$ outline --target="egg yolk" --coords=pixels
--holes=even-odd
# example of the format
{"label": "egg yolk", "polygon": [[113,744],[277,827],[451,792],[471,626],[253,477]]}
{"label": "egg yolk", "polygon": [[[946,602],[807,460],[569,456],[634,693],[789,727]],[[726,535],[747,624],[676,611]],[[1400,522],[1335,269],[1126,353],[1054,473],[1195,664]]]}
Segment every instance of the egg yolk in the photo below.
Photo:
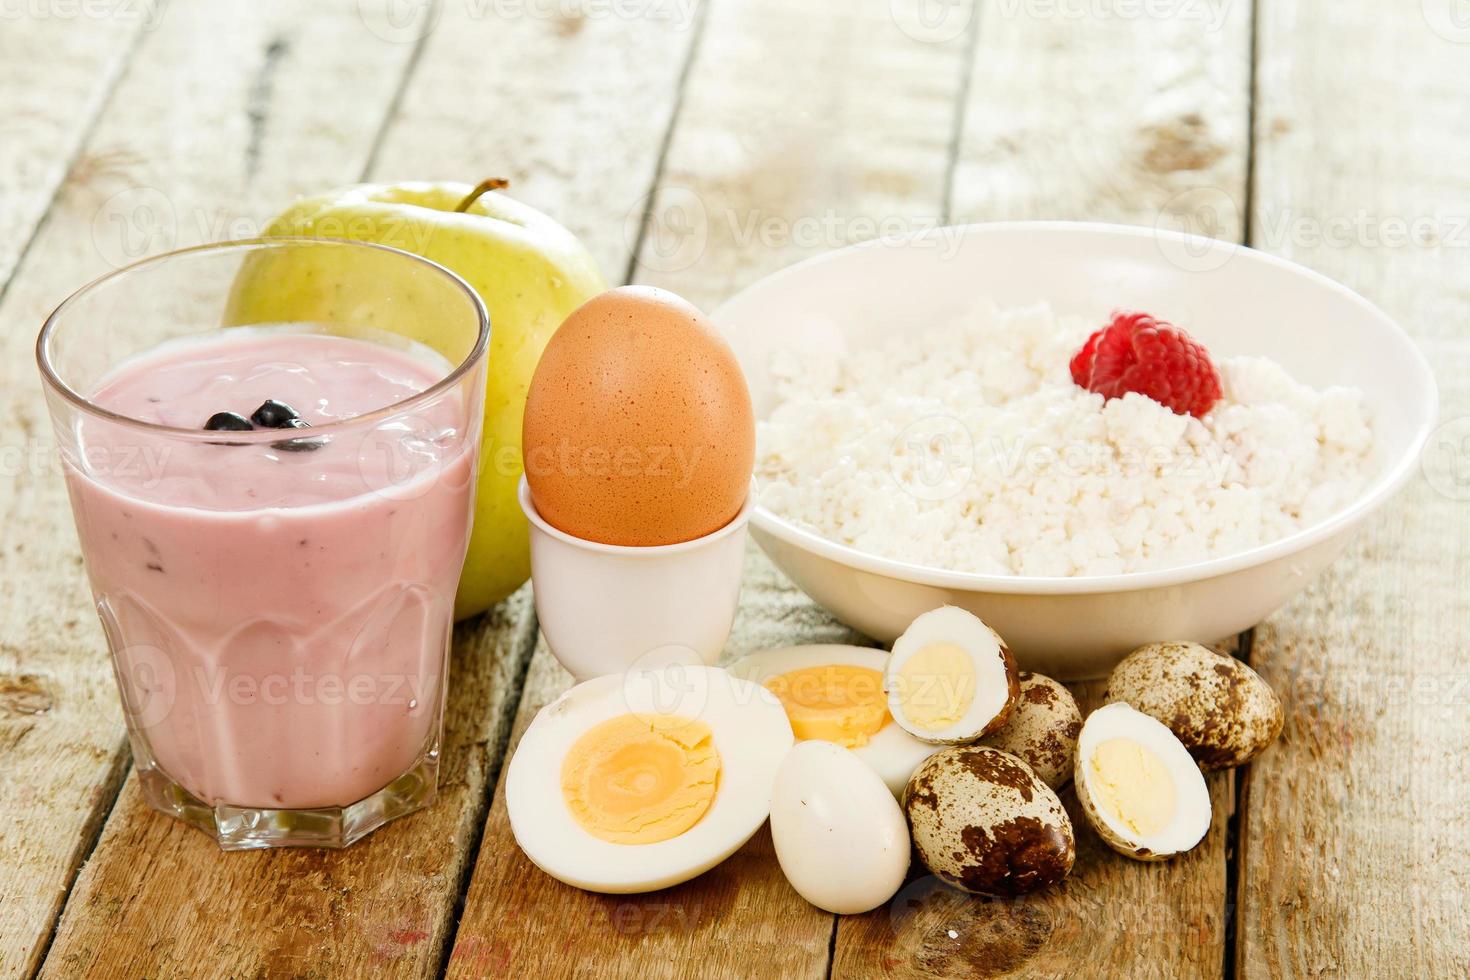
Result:
{"label": "egg yolk", "polygon": [[825,665],[792,671],[769,679],[764,685],[781,700],[796,739],[829,741],[847,748],[863,747],[890,720],[883,694],[883,678],[881,672],[868,668],[845,665]]}
{"label": "egg yolk", "polygon": [[701,722],[674,716],[644,716],[629,714],[606,720],[579,736],[563,760],[561,779],[563,797],[572,815],[585,830],[602,840],[619,844],[650,844],[677,837],[696,824],[710,807],[717,792],[721,761],[709,727]]}
{"label": "egg yolk", "polygon": [[898,694],[906,720],[915,727],[927,731],[941,731],[961,721],[966,715],[975,697],[977,680],[973,661],[963,648],[953,643],[941,642],[924,647],[911,656],[898,671]]}
{"label": "egg yolk", "polygon": [[1176,808],[1175,788],[1166,766],[1156,754],[1141,744],[1126,738],[1113,738],[1099,744],[1089,759],[1093,777],[1089,787],[1097,804],[1135,834],[1146,837],[1161,833],[1172,821]]}

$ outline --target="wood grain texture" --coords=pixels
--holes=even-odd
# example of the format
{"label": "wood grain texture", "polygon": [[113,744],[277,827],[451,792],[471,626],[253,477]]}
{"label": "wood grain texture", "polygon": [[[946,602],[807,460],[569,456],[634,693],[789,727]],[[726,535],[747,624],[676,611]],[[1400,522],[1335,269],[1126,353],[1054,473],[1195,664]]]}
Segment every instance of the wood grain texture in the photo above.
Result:
{"label": "wood grain texture", "polygon": [[[381,830],[348,851],[223,855],[206,838],[148,810],[131,779],[73,895],[47,963],[47,975],[72,976],[106,965],[119,976],[432,975],[441,967],[454,910],[484,817],[490,780],[499,764],[536,627],[528,589],[457,631],[438,801],[431,809]],[[558,92],[476,93],[489,118],[514,119],[551,148],[599,140],[604,150],[618,144],[613,108],[639,93],[596,85],[591,74],[571,79],[565,69],[585,43],[621,51],[633,46],[625,20],[602,20],[586,42],[533,17],[509,32],[490,6],[446,5],[429,34],[355,19],[353,3],[334,8],[350,38],[321,39],[337,58],[361,60],[364,45],[380,59],[376,88],[349,87],[355,120],[352,142],[329,156],[337,171],[304,175],[290,186],[250,192],[268,215],[294,194],[352,181],[361,173],[401,73],[422,34],[427,81],[411,80],[400,105],[413,107],[424,91],[440,96],[453,78],[480,77],[486,57],[526,58],[524,69],[539,78],[560,78],[567,88]],[[452,124],[438,111],[399,111],[389,123],[368,174],[372,179],[477,175],[482,147],[461,139],[468,114],[457,100]],[[673,109],[672,89],[689,35],[669,32],[662,59],[647,57],[635,80],[655,75],[671,86],[664,117]],[[268,111],[250,127],[246,157],[259,171],[271,166],[275,117]],[[656,168],[657,144],[634,132],[623,163],[644,171],[621,179],[647,184]],[[311,80],[281,73],[269,85],[288,106]],[[324,119],[291,119],[278,127],[286,134],[322,128]],[[412,170],[424,146],[434,147],[432,172]],[[181,894],[177,881],[189,874],[200,878],[199,886]],[[343,104],[317,99],[318,113],[347,111]],[[271,35],[297,41],[299,30]],[[141,862],[138,855],[156,853],[163,859]],[[607,66],[593,62],[586,70],[595,74]],[[603,129],[588,126],[587,119],[602,119]],[[248,90],[263,91],[257,75]]]}
{"label": "wood grain texture", "polygon": [[[803,902],[782,878],[765,828],[731,859],[687,884],[642,895],[609,896],[592,894],[561,884],[532,865],[515,843],[506,811],[503,774],[486,827],[449,970],[450,977],[514,976],[549,977],[597,975],[651,977],[822,977],[827,967],[831,917]],[[779,644],[810,642],[863,642],[796,592],[754,545],[748,549],[741,607],[726,654],[727,660]],[[555,661],[542,639],[532,661],[509,744],[512,753],[537,712],[571,686],[571,676]]]}
{"label": "wood grain texture", "polygon": [[[638,257],[634,278],[676,290],[707,309],[749,281],[812,253],[883,233],[913,230],[940,222],[953,112],[963,76],[964,36],[934,47],[902,33],[885,3],[860,3],[836,18],[830,5],[813,0],[779,4],[755,1],[712,5],[687,87]],[[502,792],[496,794],[451,963],[452,976],[499,974],[553,976],[598,973],[647,976],[822,976],[827,969],[833,918],[801,900],[782,877],[765,830],[731,860],[687,885],[643,896],[599,897],[564,886],[533,868],[512,840]],[[845,642],[857,639],[789,585],[752,545],[739,617],[725,656],[799,642]],[[532,661],[515,735],[571,682],[542,643]],[[852,71],[859,64],[880,66],[881,71]]]}
{"label": "wood grain texture", "polygon": [[[950,888],[915,861],[905,887],[886,905],[870,913],[840,918],[832,972],[833,978],[923,978],[1024,976],[1029,978],[1108,977],[1159,978],[1220,976],[1225,928],[1226,826],[1233,811],[1234,780],[1229,774],[1215,773],[1206,777],[1214,810],[1206,840],[1190,852],[1164,863],[1142,863],[1123,857],[1105,845],[1083,815],[1071,784],[1059,794],[1072,820],[1078,850],[1072,875],[1060,886],[1014,901],[969,896]],[[1084,715],[1100,705],[1105,680],[1070,685]]]}
{"label": "wood grain texture", "polygon": [[6,94],[0,106],[0,151],[5,161],[0,170],[0,290],[7,283],[23,249],[31,237],[63,179],[73,157],[107,98],[139,35],[150,23],[142,6],[132,12],[109,8],[103,16],[64,19],[21,7],[7,9],[0,24],[0,91]]}
{"label": "wood grain texture", "polygon": [[681,74],[696,37],[701,7],[698,0],[669,0],[655,4],[446,2],[397,111],[397,119],[410,122],[417,139],[391,139],[377,158],[373,174],[380,179],[452,179],[472,183],[492,175],[509,179],[511,195],[551,215],[575,232],[597,259],[610,283],[622,280],[636,238],[643,200],[656,174],[660,152],[679,94]]}
{"label": "wood grain texture", "polygon": [[[1218,22],[1189,17],[1186,7],[1202,13],[1213,5],[1159,5],[1175,16],[1127,16],[1092,7],[1093,16],[1079,17],[1060,6],[993,2],[982,9],[950,206],[952,221],[1039,219],[1106,220],[1180,228],[1170,208],[1181,207],[1185,219],[1199,213],[1199,188],[1211,204],[1223,189],[1243,201],[1248,153],[1250,15],[1245,5],[1224,5]],[[1233,810],[1233,780],[1218,774],[1207,777],[1215,812],[1211,832],[1193,852],[1159,866],[1135,863],[1107,849],[1081,814],[1070,788],[1062,795],[1074,822],[1079,851],[1073,874],[1063,886],[1019,901],[995,901],[963,896],[914,867],[914,878],[889,905],[864,916],[840,919],[834,951],[833,977],[1071,976],[1084,964],[1091,975],[1143,977],[1220,976],[1226,954],[1227,822]],[[1182,226],[1238,241],[1245,223],[1227,208],[1213,227]],[[1096,705],[1102,684],[1073,687],[1085,712]]]}
{"label": "wood grain texture", "polygon": [[1336,4],[1326,19],[1315,4],[1274,0],[1261,3],[1253,244],[1311,266],[1365,294],[1409,330],[1435,365],[1445,426],[1430,442],[1422,472],[1315,585],[1258,631],[1254,664],[1283,696],[1288,722],[1280,744],[1254,764],[1244,785],[1238,962],[1246,976],[1464,977],[1469,961],[1470,782],[1463,767],[1470,722],[1464,639],[1470,628],[1470,348],[1465,326],[1470,305],[1470,180],[1463,165],[1470,151],[1462,92],[1451,80],[1464,76],[1470,34],[1449,3],[1389,15],[1369,0]]}
{"label": "wood grain texture", "polygon": [[[822,0],[746,0],[713,5],[641,243],[635,280],[674,289],[708,309],[761,277],[806,257],[866,239],[927,229],[942,222],[944,186],[967,51],[964,33],[933,45],[906,35],[887,0],[865,0],[845,5],[840,17]],[[953,6],[953,16],[968,21],[970,6],[966,1]]]}
{"label": "wood grain texture", "polygon": [[1247,2],[1190,2],[1141,4],[991,2],[983,7],[950,204],[951,220],[1062,219],[1157,224],[1239,240],[1244,226],[1237,206],[1244,200],[1248,142],[1251,8]]}
{"label": "wood grain texture", "polygon": [[[362,25],[350,3],[309,6],[276,1],[230,11],[193,5],[176,5],[142,38],[136,56],[74,166],[0,308],[0,403],[26,464],[0,483],[0,526],[6,529],[0,556],[0,693],[0,813],[0,851],[6,858],[0,869],[0,972],[19,975],[35,964],[78,863],[95,842],[97,825],[112,804],[128,758],[111,667],[89,597],[61,476],[56,465],[31,348],[43,318],[69,291],[117,265],[169,247],[237,234],[236,220],[250,227],[295,193],[353,176],[371,144],[377,123],[370,113],[343,114],[334,99],[343,92],[385,105],[405,54],[395,47],[364,45]],[[155,846],[129,822],[112,840],[140,845],[102,852],[91,867],[147,870]],[[129,894],[108,894],[125,915],[149,916],[194,894],[175,877],[145,903],[128,905]],[[85,919],[73,916],[66,941],[90,946]],[[207,881],[218,855],[207,865],[196,865],[186,881]],[[261,101],[272,90],[292,97]]]}
{"label": "wood grain texture", "polygon": [[459,882],[483,816],[483,798],[489,776],[500,757],[500,724],[511,716],[516,672],[535,638],[529,590],[523,590],[488,613],[484,622],[457,635],[451,667],[454,686],[448,704],[437,801],[431,808],[386,826],[346,851],[313,849],[222,853],[208,837],[151,810],[142,799],[135,774],[130,776],[93,856],[76,884],[41,976],[46,977],[222,977],[429,976],[439,969]]}

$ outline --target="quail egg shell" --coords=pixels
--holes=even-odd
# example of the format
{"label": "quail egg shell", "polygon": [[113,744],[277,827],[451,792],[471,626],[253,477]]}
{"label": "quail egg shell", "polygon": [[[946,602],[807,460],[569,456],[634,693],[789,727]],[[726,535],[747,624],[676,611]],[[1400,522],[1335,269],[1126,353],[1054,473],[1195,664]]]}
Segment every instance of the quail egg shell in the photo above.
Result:
{"label": "quail egg shell", "polygon": [[999,729],[1005,722],[1019,695],[1018,671],[1013,656],[1000,637],[977,617],[959,607],[945,606],[920,615],[896,641],[884,675],[889,709],[896,722],[913,736],[931,743],[953,744],[971,742]]}
{"label": "quail egg shell", "polygon": [[942,880],[967,892],[1005,897],[1022,895],[1059,882],[1069,875],[1075,859],[1075,840],[1071,821],[1057,795],[1019,758],[997,749],[980,746],[951,747],[928,758],[914,774],[904,794],[903,805],[910,824],[913,845],[926,867]]}
{"label": "quail egg shell", "polygon": [[739,849],[768,818],[774,775],[795,741],[780,702],[761,686],[715,667],[672,665],[663,669],[604,676],[581,683],[541,710],[526,731],[510,763],[505,788],[508,815],[516,841],[531,861],[556,879],[586,890],[608,893],[644,892],[681,883],[715,866]]}
{"label": "quail egg shell", "polygon": [[826,741],[803,741],[789,753],[778,771],[772,793],[770,821],[773,841],[779,864],[794,889],[813,906],[838,914],[858,914],[885,904],[901,887],[909,866],[911,848],[907,822],[896,800],[879,776],[850,750]]}
{"label": "quail egg shell", "polygon": [[1281,702],[1266,682],[1245,663],[1193,642],[1154,643],[1136,650],[1118,664],[1108,679],[1105,700],[1125,702],[1162,722],[1172,730],[1203,769],[1209,770],[1233,767],[1250,761],[1274,741],[1282,729],[1284,718]]}
{"label": "quail egg shell", "polygon": [[1077,741],[1082,725],[1081,713],[1070,691],[1059,682],[1043,675],[1022,671],[1019,675],[1019,697],[1003,726],[977,743],[1001,749],[1020,757],[1052,789],[1059,790],[1072,778]]}
{"label": "quail egg shell", "polygon": [[917,765],[943,746],[916,739],[893,721],[883,689],[883,672],[890,656],[886,651],[840,644],[819,644],[780,648],[750,655],[729,666],[731,674],[761,683],[781,700],[798,741],[816,739],[834,743],[850,750],[879,775],[895,797],[900,795]]}
{"label": "quail egg shell", "polygon": [[1180,740],[1164,724],[1120,701],[1095,710],[1085,719],[1079,741],[1074,774],[1078,799],[1085,814],[1104,841],[1117,852],[1143,861],[1162,860],[1195,847],[1210,829],[1211,801],[1202,773]]}

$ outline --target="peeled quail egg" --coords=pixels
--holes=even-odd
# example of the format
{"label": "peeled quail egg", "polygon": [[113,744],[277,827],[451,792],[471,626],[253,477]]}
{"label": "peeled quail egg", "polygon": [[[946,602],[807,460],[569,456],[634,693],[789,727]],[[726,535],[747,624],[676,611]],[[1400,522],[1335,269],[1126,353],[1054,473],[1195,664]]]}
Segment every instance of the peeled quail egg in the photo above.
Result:
{"label": "peeled quail egg", "polygon": [[788,755],[778,771],[772,792],[770,820],[772,837],[780,866],[795,890],[815,907],[840,915],[867,912],[889,900],[901,887],[908,869],[911,849],[907,823],[894,797],[876,773],[848,749],[826,741],[805,741],[797,745]]}
{"label": "peeled quail egg", "polygon": [[1002,726],[979,743],[1009,752],[1024,760],[1049,787],[1058,790],[1072,778],[1077,741],[1082,725],[1082,716],[1074,698],[1064,685],[1046,676],[1023,671],[1019,673],[1019,696],[1011,713]]}
{"label": "peeled quail egg", "polygon": [[537,713],[510,762],[506,780],[506,805],[515,839],[531,861],[553,877],[582,889],[608,893],[642,892],[670,886],[694,877],[729,857],[755,833],[768,816],[774,776],[794,739],[778,699],[760,686],[714,667],[674,665],[662,669],[599,677],[578,685]]}
{"label": "peeled quail egg", "polygon": [[914,774],[904,794],[903,805],[910,822],[913,844],[925,866],[945,881],[968,892],[997,896],[1018,896],[1061,881],[1071,872],[1075,857],[1075,841],[1071,821],[1057,796],[1019,759],[1001,750],[978,746],[951,747],[930,757]]}
{"label": "peeled quail egg", "polygon": [[1018,671],[1012,654],[998,635],[974,615],[958,607],[944,606],[919,616],[896,641],[884,675],[889,710],[897,723],[912,735],[927,742],[951,744],[973,741],[1002,727],[1013,707],[1019,694]]}
{"label": "peeled quail egg", "polygon": [[917,765],[942,747],[915,738],[896,724],[889,711],[883,688],[883,671],[890,656],[883,650],[836,644],[821,644],[780,648],[750,655],[729,666],[731,674],[761,683],[781,700],[798,742],[816,738],[848,748],[880,776],[895,797],[900,794]]}
{"label": "peeled quail egg", "polygon": [[1245,663],[1192,642],[1155,643],[1136,650],[1118,664],[1109,677],[1105,700],[1125,702],[1169,726],[1203,769],[1210,770],[1242,765],[1258,755],[1280,734],[1284,720],[1282,705],[1274,692],[1259,675]]}
{"label": "peeled quail egg", "polygon": [[1119,701],[1096,710],[1085,720],[1079,741],[1074,774],[1078,799],[1090,822],[1109,846],[1126,856],[1149,861],[1162,860],[1195,847],[1205,835],[1211,823],[1211,802],[1203,776],[1181,741],[1161,722]]}

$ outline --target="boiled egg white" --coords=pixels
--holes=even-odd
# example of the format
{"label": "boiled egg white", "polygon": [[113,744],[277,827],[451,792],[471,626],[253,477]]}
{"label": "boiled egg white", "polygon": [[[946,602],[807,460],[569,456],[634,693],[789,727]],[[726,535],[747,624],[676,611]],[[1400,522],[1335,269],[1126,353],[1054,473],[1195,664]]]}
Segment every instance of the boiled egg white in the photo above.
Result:
{"label": "boiled egg white", "polygon": [[732,674],[762,684],[781,700],[797,740],[824,740],[849,749],[880,776],[895,797],[901,794],[915,768],[942,746],[916,739],[896,724],[888,710],[883,689],[883,672],[890,656],[883,650],[836,644],[790,646],[749,655],[729,666]]}
{"label": "boiled egg white", "polygon": [[772,793],[770,821],[772,837],[779,864],[794,889],[813,906],[838,914],[859,914],[887,902],[903,884],[909,865],[911,848],[908,826],[902,810],[882,779],[850,750],[826,741],[803,741],[791,750],[778,771]]}
{"label": "boiled egg white", "polygon": [[1109,846],[1126,856],[1149,861],[1162,860],[1195,847],[1208,831],[1211,820],[1211,801],[1202,773],[1182,742],[1161,722],[1119,701],[1093,711],[1083,723],[1076,756],[1074,778],[1078,799],[1090,822]]}
{"label": "boiled egg white", "polygon": [[768,817],[775,771],[795,741],[780,702],[761,686],[714,667],[678,665],[600,677],[579,684],[540,711],[526,731],[508,767],[505,790],[508,815],[516,841],[531,861],[556,879],[586,890],[608,893],[637,893],[667,887],[697,876],[735,853]]}
{"label": "boiled egg white", "polygon": [[930,743],[955,744],[972,742],[999,729],[1006,721],[1019,696],[1019,676],[1014,657],[999,636],[970,611],[946,605],[918,616],[896,641],[884,675],[889,709],[895,721],[912,736]]}

